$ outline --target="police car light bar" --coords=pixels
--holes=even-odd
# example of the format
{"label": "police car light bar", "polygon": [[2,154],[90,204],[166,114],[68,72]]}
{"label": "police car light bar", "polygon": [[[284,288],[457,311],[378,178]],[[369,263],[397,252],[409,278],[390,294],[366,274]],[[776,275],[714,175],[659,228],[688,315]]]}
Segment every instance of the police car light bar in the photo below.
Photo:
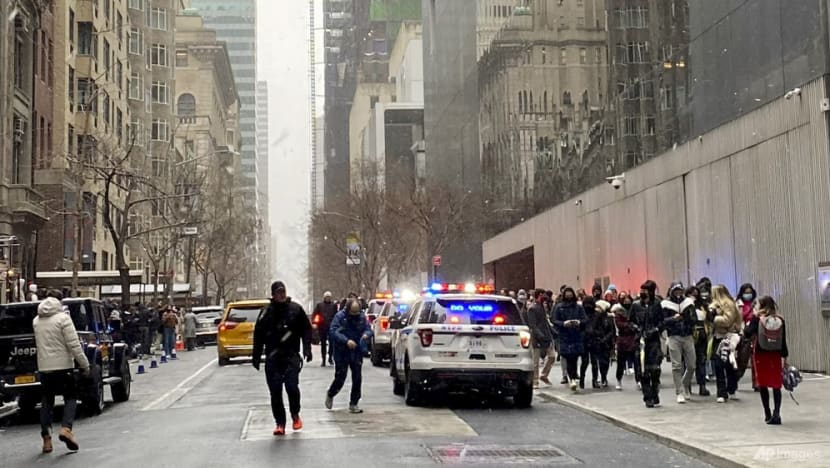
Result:
{"label": "police car light bar", "polygon": [[464,284],[456,283],[433,283],[430,288],[427,289],[423,292],[432,293],[439,293],[443,292],[448,293],[487,294],[491,294],[495,292],[495,288],[492,284],[474,283],[468,283]]}

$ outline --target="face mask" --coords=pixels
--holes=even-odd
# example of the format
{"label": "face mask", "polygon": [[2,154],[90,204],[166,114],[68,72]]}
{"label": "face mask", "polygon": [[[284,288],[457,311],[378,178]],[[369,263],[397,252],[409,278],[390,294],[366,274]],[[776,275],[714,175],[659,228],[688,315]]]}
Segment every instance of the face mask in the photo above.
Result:
{"label": "face mask", "polygon": [[641,293],[640,292],[639,297],[642,301],[644,301],[648,300],[649,297],[647,293]]}
{"label": "face mask", "polygon": [[751,294],[743,294],[742,297],[745,302],[748,302],[752,301],[753,297],[753,295]]}
{"label": "face mask", "polygon": [[564,297],[564,299],[565,302],[573,302],[575,301],[575,297],[573,296],[568,296],[570,295]]}
{"label": "face mask", "polygon": [[701,294],[701,298],[704,300],[708,300],[710,298],[710,294],[707,292],[702,292]]}

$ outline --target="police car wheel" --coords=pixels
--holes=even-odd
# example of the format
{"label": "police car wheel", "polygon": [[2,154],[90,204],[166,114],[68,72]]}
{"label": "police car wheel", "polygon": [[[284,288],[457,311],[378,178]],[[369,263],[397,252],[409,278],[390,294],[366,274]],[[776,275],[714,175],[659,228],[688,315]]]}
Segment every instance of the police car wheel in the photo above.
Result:
{"label": "police car wheel", "polygon": [[378,352],[376,350],[375,345],[374,338],[372,338],[371,347],[371,361],[373,365],[373,366],[378,367],[382,366],[382,359]]}
{"label": "police car wheel", "polygon": [[407,406],[418,406],[421,404],[421,400],[420,389],[417,388],[417,384],[413,382],[410,378],[410,374],[408,358],[405,363],[405,375],[404,392],[404,396],[405,402]]}
{"label": "police car wheel", "polygon": [[533,392],[533,386],[525,384],[520,384],[518,392],[514,397],[514,403],[516,407],[521,408],[529,408],[532,406]]}

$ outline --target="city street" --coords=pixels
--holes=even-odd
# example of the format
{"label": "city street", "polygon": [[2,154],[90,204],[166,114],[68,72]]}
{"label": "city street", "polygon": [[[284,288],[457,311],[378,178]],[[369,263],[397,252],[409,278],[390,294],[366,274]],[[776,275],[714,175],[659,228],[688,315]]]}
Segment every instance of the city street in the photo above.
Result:
{"label": "city street", "polygon": [[[215,348],[180,354],[178,361],[163,364],[144,375],[136,376],[130,401],[121,405],[108,404],[102,416],[77,420],[75,431],[82,449],[71,456],[60,443],[51,455],[41,455],[37,421],[22,421],[13,416],[0,422],[0,449],[3,467],[24,467],[38,465],[69,467],[112,466],[125,467],[243,467],[276,466],[313,467],[334,466],[343,467],[430,466],[463,462],[465,466],[498,466],[515,463],[527,466],[647,466],[702,467],[707,465],[656,442],[547,399],[537,397],[531,410],[514,409],[507,403],[479,403],[469,399],[453,402],[452,408],[407,408],[400,397],[393,396],[387,368],[373,368],[367,360],[364,366],[363,415],[352,415],[347,412],[349,382],[336,400],[333,412],[323,407],[324,392],[333,374],[333,367],[319,368],[319,349],[315,349],[315,361],[301,373],[305,430],[278,439],[271,435],[273,426],[263,372],[257,373],[246,361],[219,368],[215,358]],[[457,458],[466,444],[477,451],[469,451],[467,460]],[[512,453],[505,459],[492,449],[525,451]]]}

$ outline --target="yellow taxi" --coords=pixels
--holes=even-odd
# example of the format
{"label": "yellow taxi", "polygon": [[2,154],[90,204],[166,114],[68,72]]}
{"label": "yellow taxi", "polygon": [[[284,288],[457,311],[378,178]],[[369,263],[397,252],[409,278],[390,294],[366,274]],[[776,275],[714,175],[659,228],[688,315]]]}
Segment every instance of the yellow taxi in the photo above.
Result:
{"label": "yellow taxi", "polygon": [[266,299],[259,300],[249,300],[233,302],[227,304],[221,318],[217,320],[217,346],[218,362],[220,366],[229,364],[231,358],[242,357],[250,358],[252,354],[254,330],[256,322],[259,316],[269,306],[270,301]]}

